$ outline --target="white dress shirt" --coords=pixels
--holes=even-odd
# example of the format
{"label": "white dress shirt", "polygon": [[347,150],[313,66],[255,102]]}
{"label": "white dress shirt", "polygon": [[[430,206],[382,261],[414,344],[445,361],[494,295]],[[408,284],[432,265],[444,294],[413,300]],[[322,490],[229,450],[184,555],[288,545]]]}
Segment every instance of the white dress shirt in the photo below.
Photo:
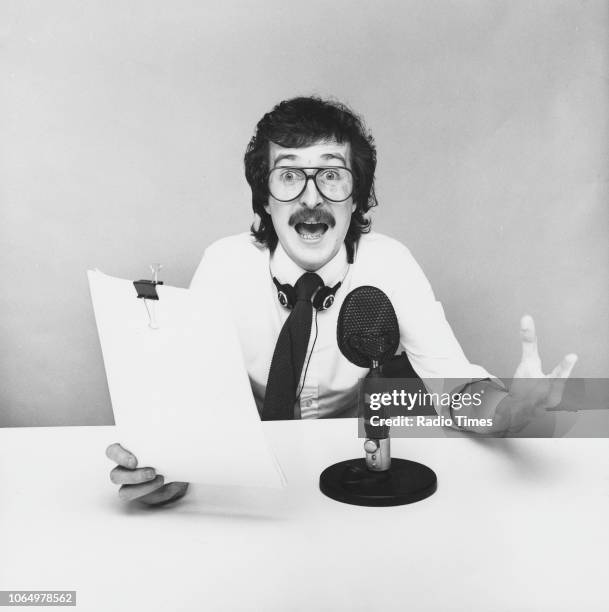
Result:
{"label": "white dress shirt", "polygon": [[[296,418],[319,418],[355,416],[357,409],[357,384],[369,371],[349,362],[339,350],[336,338],[337,319],[343,300],[354,288],[365,285],[376,286],[387,294],[396,312],[400,329],[400,352],[405,350],[415,371],[423,379],[453,379],[476,380],[492,377],[485,369],[469,362],[446,320],[441,303],[436,300],[427,278],[407,248],[395,239],[371,231],[360,238],[352,265],[348,263],[344,245],[334,258],[316,272],[329,287],[342,280],[333,305],[327,310],[314,313],[311,336],[299,387],[300,395],[295,407]],[[261,413],[271,361],[279,333],[290,311],[279,303],[272,275],[281,283],[294,284],[305,271],[296,264],[279,244],[273,253],[255,242],[248,232],[219,240],[207,248],[191,283],[191,289],[199,293],[203,299],[220,300],[230,313],[237,327],[246,366],[257,405]]]}

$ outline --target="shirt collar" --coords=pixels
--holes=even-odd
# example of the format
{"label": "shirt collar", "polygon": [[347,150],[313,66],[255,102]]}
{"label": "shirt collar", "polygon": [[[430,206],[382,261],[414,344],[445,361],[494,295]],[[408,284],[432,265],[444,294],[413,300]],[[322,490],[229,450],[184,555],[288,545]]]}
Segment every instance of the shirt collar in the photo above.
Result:
{"label": "shirt collar", "polygon": [[[292,260],[283,248],[279,241],[277,246],[270,258],[270,265],[271,273],[281,284],[289,283],[294,285],[300,276],[307,272]],[[321,277],[325,285],[332,287],[343,279],[348,268],[346,248],[343,242],[341,247],[335,256],[323,266],[314,272]]]}

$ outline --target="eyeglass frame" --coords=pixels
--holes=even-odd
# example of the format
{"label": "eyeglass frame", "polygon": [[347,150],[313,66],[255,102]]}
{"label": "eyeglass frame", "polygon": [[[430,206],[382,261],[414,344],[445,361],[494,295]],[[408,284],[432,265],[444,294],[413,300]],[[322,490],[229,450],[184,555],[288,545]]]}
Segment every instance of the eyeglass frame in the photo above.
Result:
{"label": "eyeglass frame", "polygon": [[[285,203],[292,202],[301,196],[305,192],[309,180],[313,180],[315,186],[319,194],[325,199],[334,203],[341,203],[346,201],[353,195],[354,189],[354,176],[352,170],[344,166],[305,167],[287,166],[278,166],[273,168],[268,172],[267,183],[270,195],[279,202]],[[299,171],[310,170],[317,170],[314,174],[310,175],[305,172],[305,182],[301,191],[295,196],[288,200],[282,200],[274,196],[270,188],[270,175],[276,170],[295,170]],[[351,191],[348,196],[341,200],[334,200],[324,195],[318,185],[316,179],[320,171],[325,170],[331,170],[334,169],[347,170],[351,176],[352,180],[352,186]]]}

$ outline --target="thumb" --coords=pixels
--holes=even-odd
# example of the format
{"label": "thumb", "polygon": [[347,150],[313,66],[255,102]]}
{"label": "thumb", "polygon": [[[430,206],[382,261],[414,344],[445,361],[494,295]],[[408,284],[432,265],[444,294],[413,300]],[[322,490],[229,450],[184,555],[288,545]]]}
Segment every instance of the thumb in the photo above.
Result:
{"label": "thumb", "polygon": [[551,383],[551,388],[548,399],[547,407],[556,407],[562,400],[566,383],[574,366],[578,359],[577,355],[573,354],[568,354],[563,359],[559,365],[555,367],[548,377]]}

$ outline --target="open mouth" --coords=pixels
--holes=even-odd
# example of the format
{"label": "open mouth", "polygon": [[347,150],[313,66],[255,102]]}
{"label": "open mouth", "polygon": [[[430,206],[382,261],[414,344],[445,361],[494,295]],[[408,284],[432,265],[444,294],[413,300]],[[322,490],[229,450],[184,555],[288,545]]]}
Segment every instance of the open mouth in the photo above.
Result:
{"label": "open mouth", "polygon": [[324,223],[300,222],[294,226],[297,233],[305,240],[312,241],[320,239],[326,232],[329,226]]}

